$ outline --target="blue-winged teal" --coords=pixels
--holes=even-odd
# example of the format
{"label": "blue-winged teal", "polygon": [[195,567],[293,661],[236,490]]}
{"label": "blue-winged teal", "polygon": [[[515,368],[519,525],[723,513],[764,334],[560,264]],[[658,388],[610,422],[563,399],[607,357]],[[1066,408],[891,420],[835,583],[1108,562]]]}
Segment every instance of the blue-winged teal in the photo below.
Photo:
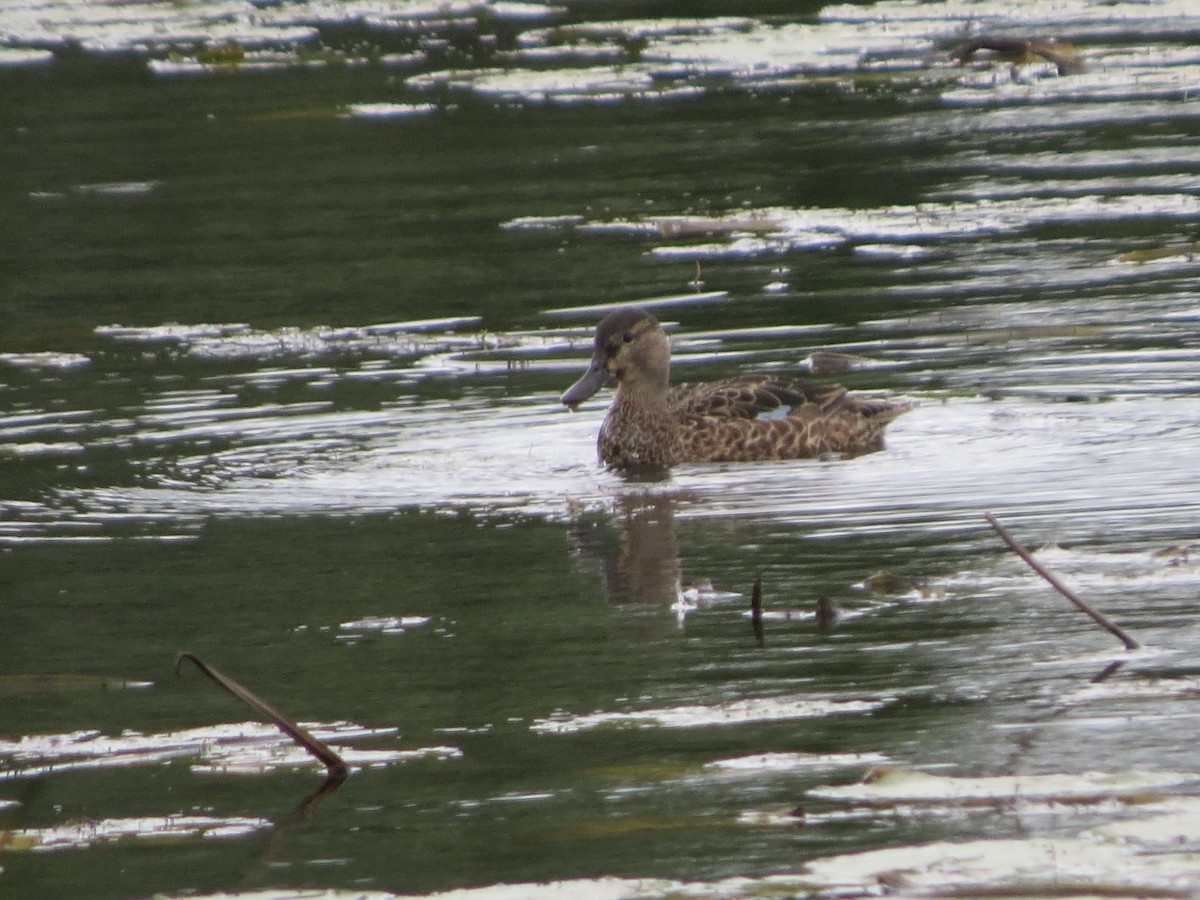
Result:
{"label": "blue-winged teal", "polygon": [[670,348],[667,336],[654,316],[639,308],[623,308],[606,315],[597,326],[590,369],[560,398],[571,410],[605,386],[615,384],[618,391],[599,433],[598,446],[601,461],[614,466],[666,466],[686,462],[748,461],[802,458],[829,453],[861,453],[881,449],[884,426],[909,409],[909,404],[854,396],[839,385],[823,385],[762,375],[749,375],[712,383],[669,386]]}

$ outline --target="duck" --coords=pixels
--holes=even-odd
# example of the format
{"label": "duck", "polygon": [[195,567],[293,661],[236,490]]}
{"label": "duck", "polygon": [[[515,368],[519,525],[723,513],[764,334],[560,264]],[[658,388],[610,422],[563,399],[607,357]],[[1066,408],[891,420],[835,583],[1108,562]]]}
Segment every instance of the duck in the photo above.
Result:
{"label": "duck", "polygon": [[869,398],[848,392],[844,387],[764,374],[749,374],[716,382],[670,385],[670,340],[658,320],[642,307],[621,307],[605,315],[596,327],[591,362],[585,374],[562,395],[561,402],[572,411],[604,387],[616,386],[616,394],[598,433],[598,458],[609,467],[668,467],[683,463],[734,462],[796,459],[832,455],[857,455],[882,449],[884,428],[912,407],[906,402]]}

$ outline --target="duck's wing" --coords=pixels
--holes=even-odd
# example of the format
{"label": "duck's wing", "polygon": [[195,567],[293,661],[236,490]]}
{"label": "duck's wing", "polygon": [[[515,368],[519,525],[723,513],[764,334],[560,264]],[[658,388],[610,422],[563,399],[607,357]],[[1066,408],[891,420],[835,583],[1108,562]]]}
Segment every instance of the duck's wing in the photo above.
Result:
{"label": "duck's wing", "polygon": [[667,398],[673,411],[682,418],[706,417],[773,420],[795,415],[808,406],[809,414],[835,410],[848,396],[842,385],[785,380],[765,375],[748,375],[724,381],[706,384],[684,384],[672,388]]}

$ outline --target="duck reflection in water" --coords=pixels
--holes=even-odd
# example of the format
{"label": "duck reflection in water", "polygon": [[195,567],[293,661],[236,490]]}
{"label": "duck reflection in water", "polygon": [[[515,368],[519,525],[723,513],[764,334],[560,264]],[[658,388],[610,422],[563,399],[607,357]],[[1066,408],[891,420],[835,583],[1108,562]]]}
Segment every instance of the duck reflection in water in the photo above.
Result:
{"label": "duck reflection in water", "polygon": [[577,556],[599,562],[606,594],[611,603],[619,605],[638,604],[659,606],[674,611],[681,625],[688,613],[705,601],[737,599],[741,594],[716,591],[708,581],[700,581],[685,589],[675,526],[675,504],[681,500],[679,495],[647,493],[631,493],[618,496],[613,521],[617,530],[615,542],[611,530],[579,528],[574,533]]}

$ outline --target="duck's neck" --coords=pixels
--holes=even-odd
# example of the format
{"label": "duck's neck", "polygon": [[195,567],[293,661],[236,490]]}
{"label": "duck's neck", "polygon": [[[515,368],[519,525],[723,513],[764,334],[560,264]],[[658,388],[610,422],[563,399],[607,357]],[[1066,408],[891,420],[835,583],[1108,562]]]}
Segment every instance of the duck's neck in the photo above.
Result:
{"label": "duck's neck", "polygon": [[619,408],[626,414],[639,416],[654,417],[665,422],[672,414],[667,399],[668,392],[666,383],[660,384],[628,384],[622,383],[618,388],[613,405],[614,413]]}
{"label": "duck's neck", "polygon": [[602,427],[598,442],[601,457],[607,462],[623,465],[668,465],[671,461],[667,456],[674,415],[669,406],[665,391],[651,391],[632,389],[625,385],[621,385]]}

